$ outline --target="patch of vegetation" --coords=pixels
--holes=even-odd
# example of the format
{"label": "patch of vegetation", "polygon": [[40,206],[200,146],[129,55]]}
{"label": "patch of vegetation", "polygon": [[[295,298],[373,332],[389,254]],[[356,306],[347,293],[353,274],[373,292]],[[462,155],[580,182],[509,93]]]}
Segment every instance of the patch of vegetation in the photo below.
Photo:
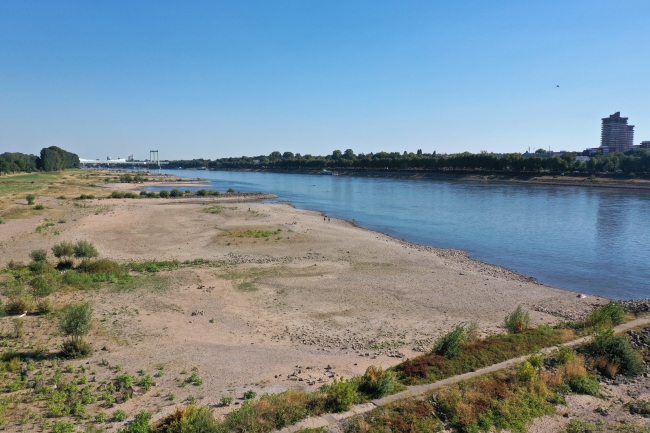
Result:
{"label": "patch of vegetation", "polygon": [[592,311],[588,320],[588,324],[595,327],[609,327],[621,324],[625,321],[625,309],[620,302],[611,301],[607,304]]}
{"label": "patch of vegetation", "polygon": [[615,335],[613,329],[609,328],[598,332],[586,348],[593,364],[601,373],[612,377],[619,373],[628,376],[636,376],[645,372],[646,367],[640,355],[634,350],[629,341],[624,335]]}
{"label": "patch of vegetation", "polygon": [[537,328],[514,334],[497,335],[462,345],[460,352],[451,358],[434,353],[414,358],[406,361],[393,368],[397,373],[401,382],[408,385],[414,384],[431,383],[442,379],[472,371],[513,358],[528,354],[534,353],[541,348],[559,344],[569,339],[574,335],[571,331],[542,328]]}
{"label": "patch of vegetation", "polygon": [[220,214],[222,211],[229,210],[233,211],[238,209],[238,207],[236,206],[230,206],[214,205],[203,209],[205,212],[215,214]]}
{"label": "patch of vegetation", "polygon": [[238,234],[238,237],[247,238],[263,238],[261,237],[267,238],[271,236],[279,234],[282,230],[278,228],[278,229],[274,231],[268,230],[247,230],[242,232]]}
{"label": "patch of vegetation", "polygon": [[411,433],[422,432],[440,432],[443,428],[443,424],[436,414],[433,400],[425,398],[400,400],[387,406],[377,408],[367,413],[362,417],[356,417],[352,418],[346,429],[346,433],[382,433],[405,432]]}
{"label": "patch of vegetation", "polygon": [[63,316],[60,323],[60,328],[63,333],[70,338],[63,345],[63,355],[69,358],[78,358],[88,356],[92,351],[91,345],[81,339],[92,329],[92,309],[88,303],[70,305],[64,312]]}
{"label": "patch of vegetation", "polygon": [[523,332],[531,327],[531,321],[529,313],[520,306],[518,306],[516,310],[512,313],[506,317],[504,323],[507,330],[512,334],[520,333]]}

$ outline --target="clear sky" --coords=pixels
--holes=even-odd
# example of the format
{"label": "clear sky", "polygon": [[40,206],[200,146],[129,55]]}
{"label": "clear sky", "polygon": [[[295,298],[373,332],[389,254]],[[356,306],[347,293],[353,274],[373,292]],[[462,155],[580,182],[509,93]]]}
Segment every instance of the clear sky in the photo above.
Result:
{"label": "clear sky", "polygon": [[318,154],[351,148],[357,153],[374,151],[507,152],[550,147],[554,150],[579,150],[600,145],[600,119],[620,110],[636,126],[635,143],[650,139],[650,0],[520,1],[330,1],[53,1],[7,0],[0,2],[0,151],[38,152],[42,147],[56,145],[86,158],[125,157],[147,158],[149,149],[160,149],[161,160],[268,154],[274,150]]}

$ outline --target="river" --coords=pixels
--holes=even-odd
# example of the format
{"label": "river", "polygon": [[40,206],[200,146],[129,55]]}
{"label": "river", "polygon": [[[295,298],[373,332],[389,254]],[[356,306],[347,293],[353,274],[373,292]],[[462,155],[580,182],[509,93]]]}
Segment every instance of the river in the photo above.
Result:
{"label": "river", "polygon": [[332,217],[353,221],[361,227],[379,231],[410,242],[444,248],[464,250],[474,259],[508,268],[551,286],[616,299],[634,299],[650,296],[650,191],[565,186],[467,182],[463,181],[427,180],[249,172],[168,170],[162,172],[183,177],[200,177],[209,180],[215,190],[261,191],[279,195],[278,201],[287,202],[299,208],[321,211]]}

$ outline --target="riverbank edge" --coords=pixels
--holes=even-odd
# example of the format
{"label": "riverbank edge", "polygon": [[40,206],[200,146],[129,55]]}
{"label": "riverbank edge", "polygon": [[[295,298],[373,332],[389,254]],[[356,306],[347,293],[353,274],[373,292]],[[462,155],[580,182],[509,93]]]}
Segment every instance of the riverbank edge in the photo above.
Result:
{"label": "riverbank edge", "polygon": [[[581,187],[650,190],[650,181],[646,180],[624,179],[615,179],[609,178],[605,181],[591,180],[587,178],[580,180],[568,176],[566,182],[555,178],[545,180],[547,176],[531,175],[516,175],[494,174],[444,173],[420,171],[383,171],[335,170],[337,176],[347,176],[373,178],[387,178],[417,180],[445,180],[490,183],[506,183],[528,185],[576,186]],[[209,171],[220,171],[270,173],[314,175],[321,175],[320,170],[314,169],[212,169]]]}

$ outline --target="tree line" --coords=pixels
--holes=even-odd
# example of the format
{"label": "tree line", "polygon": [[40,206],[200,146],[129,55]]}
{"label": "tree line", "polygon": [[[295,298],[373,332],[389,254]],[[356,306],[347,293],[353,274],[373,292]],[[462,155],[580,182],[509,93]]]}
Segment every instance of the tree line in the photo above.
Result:
{"label": "tree line", "polygon": [[562,172],[569,171],[592,172],[615,172],[619,170],[628,173],[641,173],[650,171],[650,150],[640,149],[635,152],[603,154],[598,154],[585,161],[576,160],[578,153],[568,152],[560,156],[545,156],[543,152],[528,154],[515,153],[499,154],[484,152],[474,154],[467,152],[452,154],[423,153],[420,149],[416,153],[384,152],[355,154],[351,148],[343,152],[336,150],[330,155],[322,156],[302,155],[298,153],[274,151],[270,154],[251,157],[244,156],[234,158],[179,160],[169,162],[169,166],[187,168],[236,169],[262,168],[269,169],[314,169],[391,170],[462,171],[519,172]]}
{"label": "tree line", "polygon": [[56,171],[60,171],[71,168],[80,168],[80,161],[78,155],[64,150],[55,146],[42,149],[39,156],[17,152],[7,152],[0,154],[0,174],[5,173],[47,171],[45,172]]}

